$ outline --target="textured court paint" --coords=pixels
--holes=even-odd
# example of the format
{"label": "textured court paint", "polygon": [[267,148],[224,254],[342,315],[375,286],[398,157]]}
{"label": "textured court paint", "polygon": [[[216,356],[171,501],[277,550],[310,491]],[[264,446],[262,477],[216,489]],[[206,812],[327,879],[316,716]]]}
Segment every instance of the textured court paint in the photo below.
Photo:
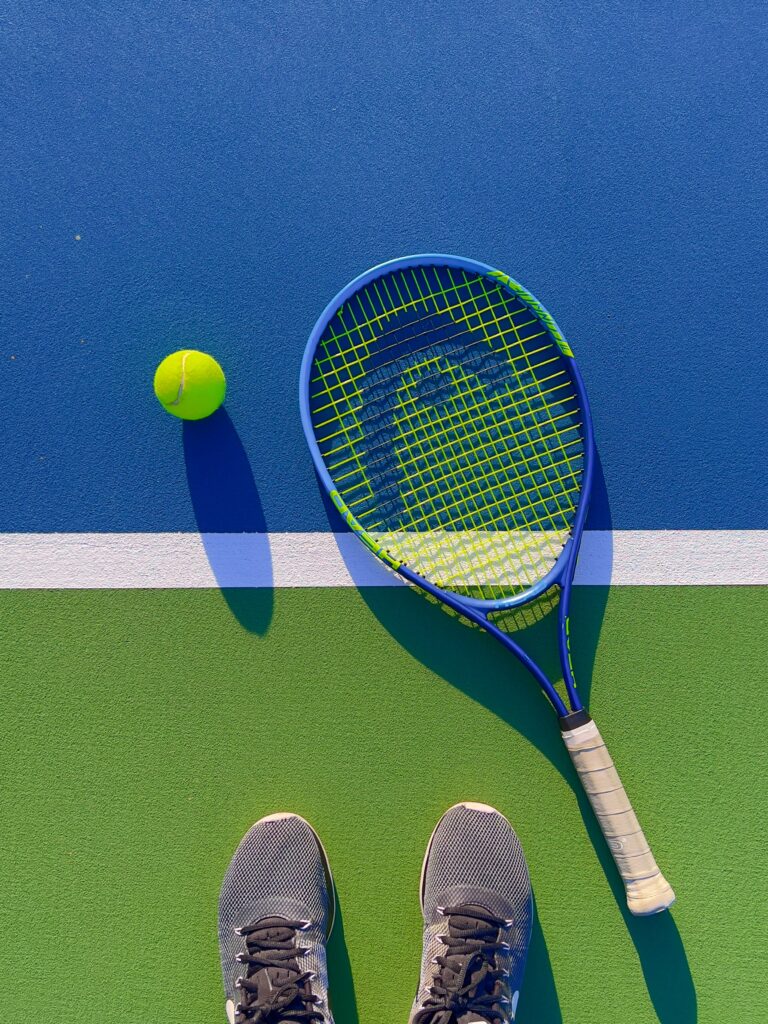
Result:
{"label": "textured court paint", "polygon": [[5,157],[0,163],[0,386],[2,391],[0,531],[127,531],[195,529],[176,424],[159,409],[152,393],[153,369],[166,353],[191,344],[218,357],[230,381],[226,407],[248,453],[271,531],[327,529],[295,409],[300,356],[314,320],[342,284],[378,261],[430,248],[482,259],[524,282],[553,313],[573,347],[587,385],[616,528],[766,528],[768,481],[760,472],[766,440],[763,322],[768,318],[764,148],[768,110],[764,4],[710,0],[641,4],[577,0],[474,3],[468,16],[465,0],[375,3],[211,0],[59,5],[32,0],[4,5],[0,36],[0,110]]}
{"label": "textured court paint", "polygon": [[[299,533],[279,534],[235,533],[67,534],[43,533],[35,534],[0,534],[0,589],[101,589],[208,588],[215,585],[230,588],[376,586],[402,586],[403,580],[373,558],[351,533]],[[622,531],[614,534],[604,531],[588,531],[584,536],[575,578],[576,585],[768,585],[768,531]]]}
{"label": "textured court paint", "polygon": [[[461,797],[490,802],[505,811],[517,827],[530,863],[539,915],[529,977],[520,1002],[519,1024],[654,1024],[759,1024],[768,1012],[763,976],[766,839],[762,802],[765,785],[764,623],[768,614],[768,590],[743,588],[579,590],[571,624],[577,675],[587,678],[596,631],[604,612],[590,703],[679,900],[673,916],[627,922],[620,883],[603,872],[611,857],[588,838],[575,797],[579,789],[550,711],[522,670],[487,636],[463,627],[413,592],[392,590],[276,591],[272,624],[262,638],[242,628],[219,591],[0,592],[4,687],[1,733],[0,977],[4,1020],[26,1020],[45,977],[45,1000],[58,1024],[223,1021],[215,932],[215,902],[222,873],[242,832],[261,814],[290,807],[317,826],[330,854],[340,893],[341,927],[331,958],[338,1024],[392,1024],[405,1019],[417,976],[420,938],[417,886],[424,845],[441,810]],[[552,624],[544,622],[528,633],[538,657],[546,656]],[[621,701],[622,682],[637,688],[632,707]],[[263,590],[249,601],[272,600]]]}

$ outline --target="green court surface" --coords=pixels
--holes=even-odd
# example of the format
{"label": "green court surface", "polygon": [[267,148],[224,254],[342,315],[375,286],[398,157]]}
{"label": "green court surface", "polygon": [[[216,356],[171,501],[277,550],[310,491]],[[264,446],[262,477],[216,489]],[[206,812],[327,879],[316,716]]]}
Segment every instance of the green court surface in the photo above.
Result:
{"label": "green court surface", "polygon": [[[29,591],[0,593],[5,660],[2,726],[2,1020],[89,1024],[223,1022],[216,934],[216,900],[221,877],[241,835],[257,817],[279,809],[295,809],[317,826],[332,860],[341,910],[331,947],[331,978],[337,1024],[405,1024],[418,973],[420,950],[418,879],[425,844],[440,812],[461,798],[490,802],[508,814],[523,841],[536,893],[537,923],[517,1024],[763,1023],[768,1013],[765,979],[765,668],[762,658],[768,591],[750,588],[579,588],[572,615],[577,671],[593,678],[590,703],[679,902],[670,915],[632,920],[624,910],[620,884],[561,743],[555,718],[529,678],[496,643],[405,589],[221,591]],[[552,623],[544,621],[528,631],[534,654],[551,664]]]}

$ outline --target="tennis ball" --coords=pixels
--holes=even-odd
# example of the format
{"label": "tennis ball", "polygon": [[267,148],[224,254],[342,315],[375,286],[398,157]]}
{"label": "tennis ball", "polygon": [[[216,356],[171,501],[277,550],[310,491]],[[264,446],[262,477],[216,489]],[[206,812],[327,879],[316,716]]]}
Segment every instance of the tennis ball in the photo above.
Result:
{"label": "tennis ball", "polygon": [[221,366],[208,354],[194,350],[180,350],[166,357],[158,366],[154,378],[154,391],[163,408],[172,415],[187,420],[197,420],[207,417],[217,410],[224,401],[226,389],[226,380]]}

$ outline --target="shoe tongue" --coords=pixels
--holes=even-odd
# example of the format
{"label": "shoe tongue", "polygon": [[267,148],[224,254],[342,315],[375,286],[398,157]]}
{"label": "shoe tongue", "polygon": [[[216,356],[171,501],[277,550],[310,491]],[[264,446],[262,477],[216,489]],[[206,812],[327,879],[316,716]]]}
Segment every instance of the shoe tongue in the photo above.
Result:
{"label": "shoe tongue", "polygon": [[461,913],[452,913],[450,919],[450,924],[451,930],[469,930],[477,927],[479,921],[486,927],[484,920],[488,915],[488,910],[480,905],[463,904],[459,909]]}
{"label": "shoe tongue", "polygon": [[[273,1004],[277,997],[276,991],[289,983],[294,984],[301,971],[295,957],[285,961],[279,966],[262,967],[249,978],[250,982],[256,984],[258,1001],[267,1005]],[[277,947],[285,941],[292,941],[292,931],[286,928],[285,919],[278,917],[261,919],[258,923],[259,941],[268,945],[272,939]],[[282,1005],[286,1005],[283,1000],[291,994],[289,989],[277,1000]]]}
{"label": "shoe tongue", "polygon": [[[480,915],[481,920],[488,914],[488,910],[482,906],[465,904],[461,906],[461,913],[451,915],[449,925],[449,933],[455,936],[460,936],[470,933],[477,927],[478,919],[475,915]],[[468,962],[474,954],[454,954],[449,952],[447,955],[448,963],[443,971],[443,976],[447,981],[459,978],[463,975]],[[490,1018],[483,1016],[479,1016],[477,1010],[472,1010],[458,1018],[456,1024],[490,1024]],[[455,964],[457,970],[451,970],[451,963]],[[470,979],[461,978],[463,983]]]}
{"label": "shoe tongue", "polygon": [[256,983],[259,1002],[269,1005],[273,1003],[276,997],[276,991],[282,988],[287,983],[296,979],[297,974],[281,968],[271,968],[264,968],[251,977],[251,981]]}

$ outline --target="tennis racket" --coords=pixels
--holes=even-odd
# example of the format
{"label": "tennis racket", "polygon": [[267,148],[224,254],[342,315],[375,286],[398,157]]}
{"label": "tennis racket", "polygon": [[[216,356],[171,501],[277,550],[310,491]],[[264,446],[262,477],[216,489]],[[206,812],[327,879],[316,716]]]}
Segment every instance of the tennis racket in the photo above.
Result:
{"label": "tennis racket", "polygon": [[[585,389],[572,352],[552,317],[531,294],[507,275],[478,262],[446,255],[419,255],[383,263],[354,280],[328,305],[312,331],[302,364],[300,398],[303,425],[318,474],[340,515],[371,552],[402,577],[492,634],[527,667],[557,712],[562,736],[621,875],[631,913],[648,916],[673,904],[676,895],[659,869],[599,731],[578,698],[569,649],[570,591],[589,499],[594,457],[592,425]],[[549,678],[516,641],[493,621],[494,613],[528,604],[558,585],[558,642],[567,704]]]}

